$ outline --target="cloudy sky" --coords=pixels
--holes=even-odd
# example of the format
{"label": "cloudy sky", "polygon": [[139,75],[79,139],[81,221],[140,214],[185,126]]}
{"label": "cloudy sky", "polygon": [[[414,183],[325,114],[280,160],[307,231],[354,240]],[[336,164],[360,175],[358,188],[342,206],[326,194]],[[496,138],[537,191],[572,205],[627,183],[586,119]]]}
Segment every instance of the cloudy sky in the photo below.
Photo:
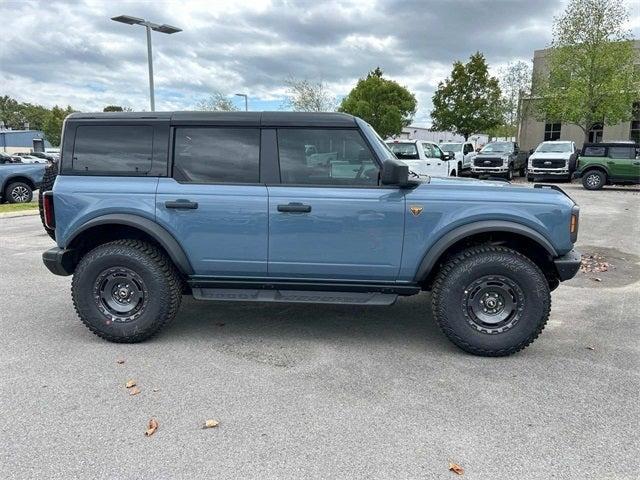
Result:
{"label": "cloudy sky", "polygon": [[[193,109],[197,102],[215,90],[231,96],[237,92],[248,92],[250,110],[281,110],[286,92],[284,81],[290,76],[325,82],[333,94],[341,99],[368,70],[380,65],[387,76],[410,88],[417,96],[419,104],[415,124],[429,124],[430,99],[438,82],[446,77],[454,60],[465,59],[478,50],[485,54],[494,73],[513,60],[531,61],[534,49],[544,48],[550,42],[552,18],[564,10],[563,0],[489,1],[474,0],[406,1],[248,1],[151,0],[147,1],[31,0],[0,0],[0,18],[4,19],[0,44],[0,95],[9,95],[19,100],[46,105],[70,105],[82,111],[101,110],[107,104],[125,105],[137,110],[148,109],[148,84],[145,33],[142,27],[112,22],[110,17],[125,14],[180,27],[185,31],[171,35],[153,33],[153,43],[157,110]],[[628,1],[632,16],[628,27],[640,38],[640,10],[635,2]],[[244,100],[232,96],[240,108]]]}

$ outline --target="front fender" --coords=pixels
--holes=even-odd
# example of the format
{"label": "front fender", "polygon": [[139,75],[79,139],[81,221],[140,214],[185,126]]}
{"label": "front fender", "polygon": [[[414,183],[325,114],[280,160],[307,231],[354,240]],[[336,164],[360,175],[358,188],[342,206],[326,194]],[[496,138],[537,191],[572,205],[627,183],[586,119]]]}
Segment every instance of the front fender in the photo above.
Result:
{"label": "front fender", "polygon": [[490,220],[486,220],[460,226],[448,232],[439,238],[431,247],[424,256],[414,276],[414,281],[418,282],[424,279],[435,265],[438,260],[446,251],[452,245],[461,240],[474,234],[490,232],[506,232],[518,234],[531,239],[540,245],[553,257],[557,257],[558,253],[549,240],[540,233],[529,227],[512,221]]}

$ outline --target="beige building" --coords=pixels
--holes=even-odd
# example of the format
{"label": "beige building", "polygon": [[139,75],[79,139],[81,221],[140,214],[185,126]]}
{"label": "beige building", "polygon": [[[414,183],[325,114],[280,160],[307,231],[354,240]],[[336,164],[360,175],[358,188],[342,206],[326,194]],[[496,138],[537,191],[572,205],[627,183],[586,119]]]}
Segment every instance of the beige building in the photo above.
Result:
{"label": "beige building", "polygon": [[[520,108],[522,115],[518,131],[518,141],[521,148],[528,150],[534,148],[543,141],[550,140],[570,140],[575,142],[577,147],[581,148],[584,141],[584,134],[582,129],[574,125],[538,121],[532,114],[531,98],[522,98]],[[640,100],[634,104],[635,117],[632,121],[620,123],[616,125],[596,125],[589,135],[589,140],[593,142],[601,142],[621,140],[634,140],[640,143]],[[534,77],[540,75],[545,75],[548,71],[547,57],[551,51],[547,49],[534,51],[533,72]],[[633,45],[637,53],[638,63],[637,68],[640,68],[640,41],[636,40]]]}

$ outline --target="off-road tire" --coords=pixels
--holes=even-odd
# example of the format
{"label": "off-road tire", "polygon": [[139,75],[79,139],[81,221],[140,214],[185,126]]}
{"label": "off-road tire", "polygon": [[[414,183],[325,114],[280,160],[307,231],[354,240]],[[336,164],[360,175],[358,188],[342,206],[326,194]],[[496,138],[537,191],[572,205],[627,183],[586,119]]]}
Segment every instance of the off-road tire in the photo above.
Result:
{"label": "off-road tire", "polygon": [[[111,342],[124,343],[135,343],[149,339],[158,332],[176,316],[181,301],[182,281],[173,263],[160,249],[148,243],[137,240],[127,239],[115,241],[98,246],[86,254],[80,261],[74,273],[71,290],[75,309],[82,322],[96,335]],[[141,309],[127,321],[115,321],[100,302],[100,291],[98,282],[105,271],[124,269],[134,272],[146,290]]]}
{"label": "off-road tire", "polygon": [[605,173],[600,170],[587,170],[582,176],[582,183],[584,188],[588,190],[599,190],[605,185],[607,181],[607,177]]}
{"label": "off-road tire", "polygon": [[[5,191],[4,196],[7,202],[12,204],[21,203],[28,203],[32,201],[33,197],[33,191],[31,187],[27,184],[23,182],[12,182],[6,187]],[[14,190],[18,188],[23,189],[26,195],[23,200],[16,200],[13,195]]]}
{"label": "off-road tire", "polygon": [[[544,328],[549,316],[551,304],[549,285],[542,271],[528,258],[516,251],[505,247],[485,245],[466,249],[448,260],[437,274],[432,291],[432,307],[434,316],[443,333],[457,346],[470,353],[482,356],[506,356],[522,350],[536,339]],[[503,331],[491,331],[478,324],[465,301],[471,293],[467,289],[473,286],[474,282],[493,276],[498,276],[506,279],[518,286],[517,316],[511,317],[514,325],[503,327]]]}
{"label": "off-road tire", "polygon": [[38,203],[40,216],[43,227],[48,235],[55,241],[55,229],[50,229],[45,225],[43,205],[43,196],[44,192],[52,190],[56,178],[58,174],[58,167],[57,163],[53,163],[45,168],[43,179],[38,192]]}

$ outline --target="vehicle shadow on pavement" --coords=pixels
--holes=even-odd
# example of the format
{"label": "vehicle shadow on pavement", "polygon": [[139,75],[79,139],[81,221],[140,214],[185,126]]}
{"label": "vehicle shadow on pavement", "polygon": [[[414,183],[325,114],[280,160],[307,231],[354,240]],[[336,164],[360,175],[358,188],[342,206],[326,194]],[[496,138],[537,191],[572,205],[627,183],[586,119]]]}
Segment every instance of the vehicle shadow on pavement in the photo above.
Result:
{"label": "vehicle shadow on pavement", "polygon": [[308,341],[319,341],[341,343],[358,342],[413,345],[421,349],[445,351],[454,349],[440,331],[432,315],[429,294],[421,294],[410,298],[399,298],[395,305],[371,307],[343,305],[258,303],[199,301],[185,296],[177,317],[169,328],[158,337],[157,341],[170,342],[174,338],[187,337],[237,342],[241,339],[245,342],[268,342],[276,340],[285,342]]}

